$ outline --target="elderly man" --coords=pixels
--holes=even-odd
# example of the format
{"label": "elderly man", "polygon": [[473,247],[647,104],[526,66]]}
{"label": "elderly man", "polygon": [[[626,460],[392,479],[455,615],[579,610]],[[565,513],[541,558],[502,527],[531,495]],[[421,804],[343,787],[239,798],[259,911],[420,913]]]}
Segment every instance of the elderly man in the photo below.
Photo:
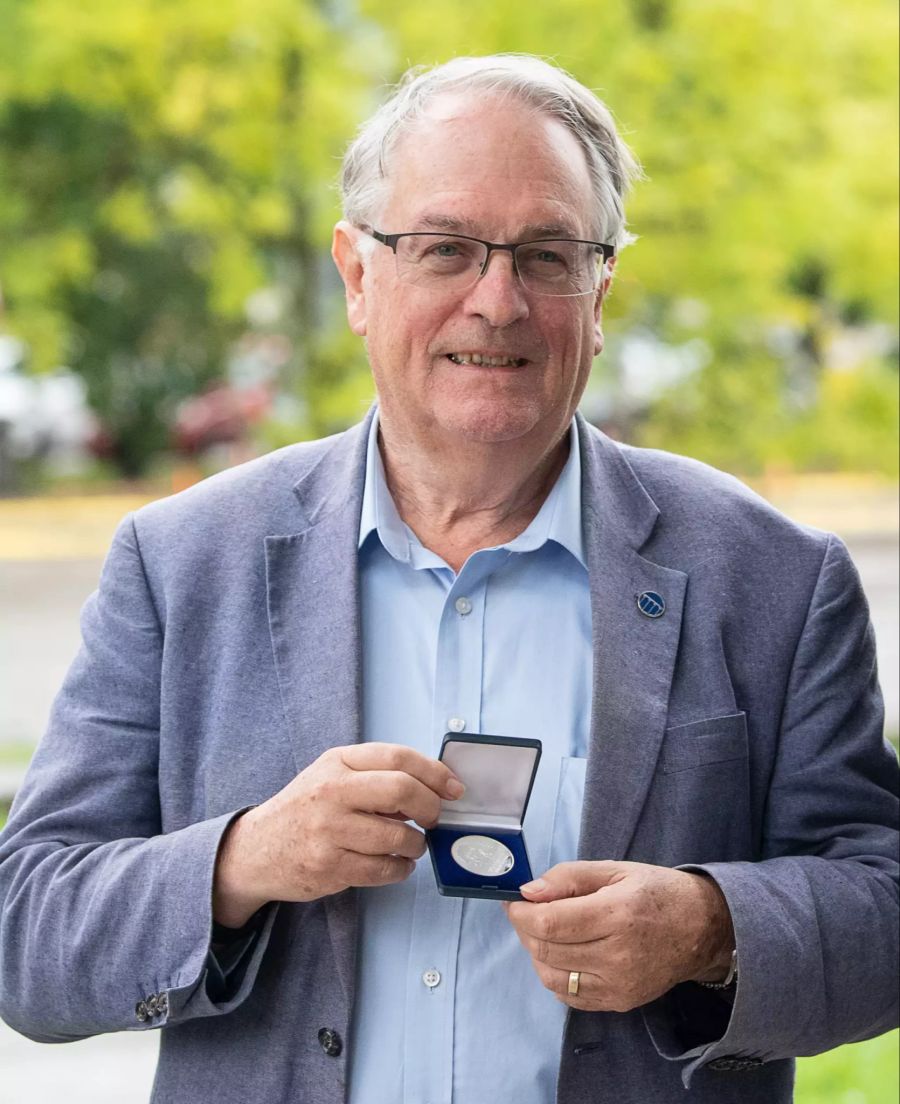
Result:
{"label": "elderly man", "polygon": [[[122,524],[83,622],[84,640],[0,845],[0,1012],[33,1038],[60,1042],[104,1031],[164,1027],[154,1101],[323,1104],[660,1104],[665,1101],[790,1101],[795,1057],[875,1034],[896,1024],[896,763],[883,741],[872,635],[857,576],[839,540],[790,523],[735,481],[687,459],[615,445],[575,415],[594,358],[602,350],[601,310],[625,231],[622,199],[636,167],[601,102],[569,76],[535,58],[460,59],[406,81],[360,133],[344,162],[345,215],[333,235],[352,331],[365,338],[379,402],[363,424],[333,439],[287,448],[136,513]],[[540,741],[543,749],[525,824],[536,877],[512,903],[440,894],[421,834],[461,797],[462,784],[438,754],[446,731]]]}

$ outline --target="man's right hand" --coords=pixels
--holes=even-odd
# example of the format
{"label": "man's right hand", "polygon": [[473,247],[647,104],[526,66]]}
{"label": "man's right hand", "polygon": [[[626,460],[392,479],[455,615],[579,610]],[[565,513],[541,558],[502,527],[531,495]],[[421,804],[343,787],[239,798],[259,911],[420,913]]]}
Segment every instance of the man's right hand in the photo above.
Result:
{"label": "man's right hand", "polygon": [[437,824],[441,802],[459,797],[464,789],[447,766],[408,747],[384,743],[367,743],[329,749],[272,798],[237,818],[225,833],[216,862],[213,899],[214,920],[228,927],[239,928],[263,905],[271,900],[309,901],[355,886],[385,885],[406,879],[426,849],[424,834],[404,821],[410,820],[427,829]]}

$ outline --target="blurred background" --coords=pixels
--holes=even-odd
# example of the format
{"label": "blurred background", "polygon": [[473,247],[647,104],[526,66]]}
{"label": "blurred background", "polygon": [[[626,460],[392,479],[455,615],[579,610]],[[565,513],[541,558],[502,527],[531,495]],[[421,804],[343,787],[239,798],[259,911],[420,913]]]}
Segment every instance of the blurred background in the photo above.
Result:
{"label": "blurred background", "polygon": [[[584,0],[464,2],[460,0],[285,0],[0,0],[0,824],[43,726],[49,704],[78,643],[77,612],[95,582],[112,529],[126,511],[273,447],[339,430],[361,418],[373,395],[362,346],[347,330],[328,244],[338,209],[334,182],[347,140],[409,64],[431,64],[465,52],[534,51],[557,61],[606,99],[648,174],[629,202],[629,223],[640,239],[623,253],[605,314],[607,342],[582,405],[587,417],[619,439],[691,454],[740,476],[795,518],[842,534],[860,567],[875,623],[891,735],[898,729],[898,156],[898,9],[891,0]],[[152,1076],[152,1035],[104,1038],[64,1048],[40,1048],[0,1027],[0,1104],[66,1099],[96,1103],[146,1100]],[[800,1062],[799,1104],[886,1104],[897,1101],[897,1034]]]}

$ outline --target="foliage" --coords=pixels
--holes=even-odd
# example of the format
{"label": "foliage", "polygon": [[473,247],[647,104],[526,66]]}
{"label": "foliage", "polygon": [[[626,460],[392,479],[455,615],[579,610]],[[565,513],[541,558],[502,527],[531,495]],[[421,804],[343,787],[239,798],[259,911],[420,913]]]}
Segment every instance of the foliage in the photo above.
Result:
{"label": "foliage", "polygon": [[[771,463],[805,467],[856,467],[896,473],[898,234],[896,138],[897,9],[892,0],[864,0],[850,9],[828,0],[611,0],[597,6],[574,0],[545,5],[495,4],[475,22],[464,0],[432,0],[426,12],[416,0],[362,0],[361,11],[390,30],[396,77],[409,62],[433,63],[457,54],[520,50],[549,56],[599,92],[611,106],[650,178],[638,186],[629,206],[630,223],[641,239],[623,254],[606,320],[610,337],[644,326],[672,345],[699,339],[708,351],[706,368],[671,389],[662,382],[636,434],[641,442],[683,451],[748,474]],[[889,335],[873,356],[861,355],[833,376],[837,351],[850,337],[862,345],[879,322]],[[614,378],[622,370],[611,350],[594,371]],[[634,421],[614,404],[612,421]],[[839,392],[854,398],[841,409]]]}
{"label": "foliage", "polygon": [[[236,337],[253,327],[288,336],[291,352],[280,383],[299,399],[299,413],[270,427],[270,438],[327,431],[353,420],[369,392],[360,343],[347,342],[326,248],[337,205],[332,187],[342,146],[378,96],[411,63],[432,63],[460,53],[522,50],[551,56],[603,95],[616,111],[650,178],[633,195],[629,217],[641,240],[623,254],[606,321],[611,339],[645,327],[670,346],[699,341],[708,352],[704,368],[676,386],[657,380],[656,397],[640,414],[639,438],[746,472],[776,463],[891,469],[882,458],[895,451],[897,274],[896,79],[897,10],[893,0],[694,0],[564,0],[532,6],[498,0],[473,17],[467,0],[359,0],[355,6],[318,0],[97,0],[87,7],[60,0],[0,0],[0,273],[6,306],[5,329],[26,339],[35,372],[66,362],[84,375],[123,469],[138,472],[164,443],[174,403],[222,375]],[[835,344],[880,326],[889,338],[833,379]],[[266,288],[280,306],[261,320],[246,308]],[[621,373],[612,339],[596,373],[615,382]]]}
{"label": "foliage", "polygon": [[298,384],[315,348],[317,324],[314,281],[317,258],[328,239],[334,209],[330,189],[341,142],[364,108],[365,72],[353,51],[362,44],[329,20],[312,0],[193,0],[188,5],[167,0],[98,0],[87,9],[61,0],[0,0],[0,180],[0,244],[8,329],[27,338],[34,371],[66,362],[87,379],[90,400],[112,437],[113,451],[124,471],[136,474],[167,441],[167,424],[174,404],[222,375],[228,347],[248,325],[244,306],[253,292],[275,283],[281,291],[282,316],[274,320],[293,340],[286,376]]}
{"label": "foliage", "polygon": [[873,471],[897,480],[900,461],[897,445],[898,399],[896,371],[884,363],[864,364],[854,371],[823,373],[816,402],[795,411],[779,402],[779,367],[770,359],[745,354],[711,365],[662,395],[635,434],[639,443],[662,444],[674,452],[700,457],[720,468],[755,475],[767,470],[834,471]]}

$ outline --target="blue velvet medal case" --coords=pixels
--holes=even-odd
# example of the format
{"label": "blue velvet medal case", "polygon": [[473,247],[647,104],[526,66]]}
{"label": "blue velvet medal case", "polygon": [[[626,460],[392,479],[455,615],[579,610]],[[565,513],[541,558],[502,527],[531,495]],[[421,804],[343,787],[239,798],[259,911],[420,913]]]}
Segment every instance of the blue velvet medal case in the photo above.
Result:
{"label": "blue velvet medal case", "polygon": [[[523,835],[523,823],[541,753],[541,741],[477,734],[446,733],[439,757],[467,787],[464,795],[456,801],[443,801],[437,826],[425,832],[438,890],[442,895],[507,900],[520,900],[519,887],[533,878]],[[502,844],[513,854],[513,866],[503,874],[485,876],[464,868],[453,857],[453,845],[466,836],[487,837]]]}

